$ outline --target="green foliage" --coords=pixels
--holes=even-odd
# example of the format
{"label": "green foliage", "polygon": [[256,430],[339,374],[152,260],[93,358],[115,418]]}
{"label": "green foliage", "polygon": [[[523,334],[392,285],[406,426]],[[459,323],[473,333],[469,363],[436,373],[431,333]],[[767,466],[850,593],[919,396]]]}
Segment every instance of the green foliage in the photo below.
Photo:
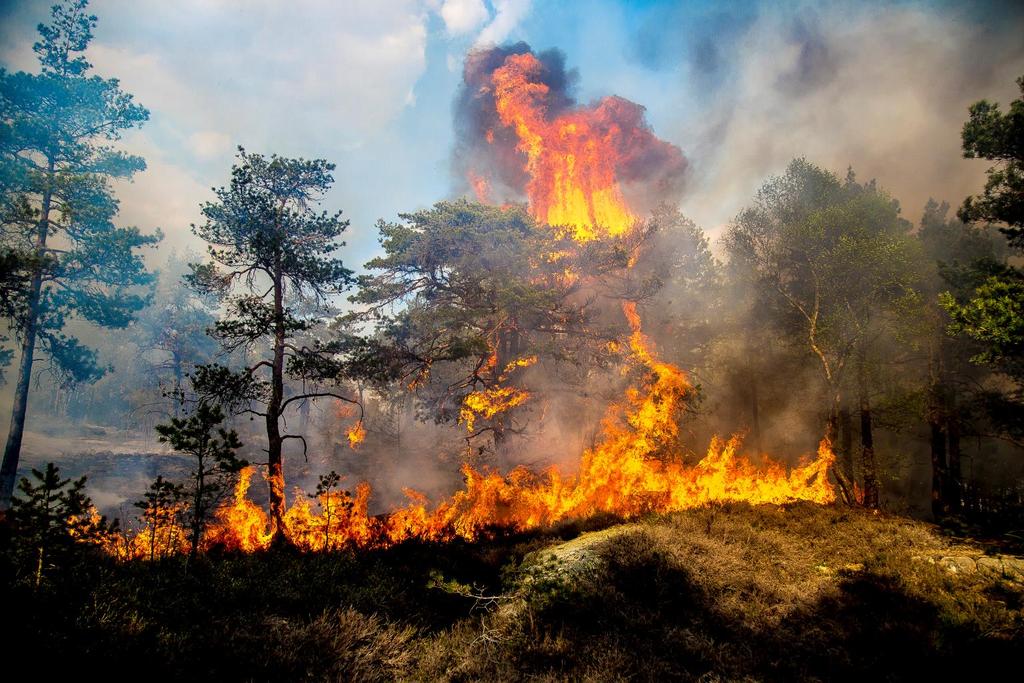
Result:
{"label": "green foliage", "polygon": [[[606,353],[606,343],[624,334],[621,317],[614,323],[597,320],[595,298],[585,293],[609,273],[624,271],[637,243],[650,233],[649,225],[626,239],[592,242],[581,246],[549,227],[536,224],[524,207],[494,207],[458,200],[439,202],[429,209],[401,215],[402,223],[377,222],[384,254],[365,264],[372,273],[358,278],[359,290],[350,300],[365,307],[357,319],[374,323],[374,336],[346,339],[350,373],[380,384],[398,382],[416,387],[422,415],[442,422],[456,419],[463,398],[471,392],[492,388],[506,381],[505,365],[519,358],[536,355],[540,361],[582,366]],[[509,416],[504,413],[491,422],[492,429]],[[568,269],[580,278],[564,277]]]}
{"label": "green foliage", "polygon": [[[191,532],[191,555],[195,556],[204,530],[217,504],[226,492],[230,490],[239,472],[248,465],[247,461],[237,456],[236,451],[243,446],[236,432],[219,427],[226,418],[219,406],[201,401],[192,414],[184,418],[172,418],[169,423],[155,426],[160,442],[167,443],[174,449],[194,458],[195,466],[188,483],[187,490],[190,506],[189,511]],[[166,492],[154,491],[169,496],[175,493],[169,487]]]}
{"label": "green foliage", "polygon": [[[192,228],[195,234],[210,244],[208,251],[213,263],[194,267],[192,282],[201,290],[224,292],[224,286],[239,280],[255,289],[255,278],[261,274],[271,281],[281,277],[292,286],[294,296],[310,297],[321,303],[329,296],[343,292],[351,282],[351,271],[331,255],[341,245],[336,240],[348,226],[340,213],[315,212],[311,205],[320,202],[333,182],[334,165],[322,160],[287,159],[273,155],[269,158],[239,149],[239,164],[233,165],[230,186],[216,189],[217,201],[204,204],[201,211],[207,222]],[[257,317],[263,309],[255,305],[265,297],[242,297],[242,317]]]}
{"label": "green foliage", "polygon": [[770,179],[759,191],[754,205],[739,214],[728,230],[725,240],[734,272],[756,283],[774,326],[795,343],[802,344],[817,357],[829,389],[836,392],[852,354],[875,340],[885,323],[897,320],[896,312],[915,303],[922,268],[919,247],[909,234],[910,224],[900,217],[898,203],[873,183],[858,184],[851,171],[843,182],[827,171],[800,159],[793,161],[783,176]]}
{"label": "green foliage", "polygon": [[[198,395],[234,410],[249,411],[276,421],[291,403],[308,397],[304,392],[283,401],[283,375],[313,383],[337,384],[344,370],[338,358],[338,343],[312,336],[324,318],[333,312],[330,299],[349,288],[353,275],[333,253],[345,243],[337,241],[348,225],[340,214],[313,210],[333,183],[333,165],[323,160],[286,159],[275,155],[268,158],[239,148],[238,163],[233,166],[230,186],[216,189],[217,201],[204,204],[201,210],[207,222],[192,227],[195,234],[208,242],[209,262],[193,265],[188,280],[197,291],[221,297],[226,314],[214,323],[211,333],[225,351],[252,350],[269,341],[271,349],[268,356],[236,371],[215,363],[197,367],[191,380]],[[250,410],[249,402],[263,403],[267,411]],[[331,393],[326,391],[310,392],[318,396]]]}
{"label": "green foliage", "polygon": [[159,235],[143,235],[137,228],[114,226],[118,205],[110,185],[111,178],[125,179],[146,167],[142,159],[115,151],[108,143],[118,139],[122,130],[139,126],[148,119],[148,112],[120,89],[118,81],[87,74],[91,66],[82,53],[91,41],[96,18],[85,13],[86,0],[75,0],[53,6],[52,23],[38,26],[42,39],[34,45],[42,68],[39,74],[0,72],[0,170],[3,192],[1,242],[6,259],[17,259],[18,267],[7,271],[14,297],[6,297],[4,314],[11,329],[20,336],[34,329],[58,377],[68,383],[96,381],[107,369],[97,365],[96,354],[62,331],[69,320],[77,318],[105,327],[124,328],[146,301],[143,288],[153,281],[136,250],[157,243]]}
{"label": "green foliage", "polygon": [[[987,365],[1009,378],[1013,384],[1008,390],[989,392],[989,402],[1003,431],[1018,438],[1024,437],[1021,414],[1024,409],[1024,310],[1021,303],[1024,292],[1024,272],[1017,266],[982,261],[968,274],[967,286],[944,293],[940,302],[951,318],[949,333],[975,341],[982,349],[971,358],[974,362]],[[988,178],[982,196],[966,198],[958,214],[964,221],[985,221],[1000,224],[1011,248],[1018,250],[1024,248],[1024,98],[1012,101],[1008,113],[1002,113],[998,105],[984,100],[970,106],[970,117],[964,126],[962,136],[964,155],[996,161],[997,165],[987,171]],[[1024,93],[1024,76],[1016,81]]]}
{"label": "green foliage", "polygon": [[116,524],[107,524],[106,519],[96,515],[90,499],[85,493],[86,476],[74,480],[61,478],[59,467],[49,462],[43,471],[31,469],[32,479],[22,477],[18,487],[19,495],[12,500],[11,515],[14,528],[14,544],[24,579],[31,575],[33,584],[38,587],[54,567],[69,567],[77,550],[86,545],[98,543],[117,530]]}
{"label": "green foliage", "polygon": [[[982,99],[969,107],[970,117],[963,127],[962,136],[964,156],[968,158],[983,158],[998,163],[987,171],[988,178],[982,195],[967,197],[959,211],[960,218],[966,222],[983,221],[1005,224],[1003,231],[1013,246],[1024,249],[1024,99],[1019,98],[1013,101],[1005,115],[997,104]],[[1024,76],[1015,81],[1024,94]]]}
{"label": "green foliage", "polygon": [[1012,271],[1001,277],[992,275],[974,289],[974,296],[964,304],[959,304],[950,292],[942,293],[940,301],[953,317],[948,329],[953,335],[964,334],[983,344],[983,350],[972,358],[975,362],[993,365],[1018,380],[1024,380],[1024,277],[1018,272]]}

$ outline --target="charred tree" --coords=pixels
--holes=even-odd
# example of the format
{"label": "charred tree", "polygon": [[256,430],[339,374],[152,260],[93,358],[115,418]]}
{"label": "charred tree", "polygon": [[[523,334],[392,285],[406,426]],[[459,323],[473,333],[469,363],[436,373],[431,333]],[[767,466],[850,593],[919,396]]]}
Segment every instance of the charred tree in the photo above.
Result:
{"label": "charred tree", "polygon": [[848,477],[853,478],[855,471],[853,452],[853,425],[851,413],[849,408],[845,403],[839,412],[839,455],[843,467]]}

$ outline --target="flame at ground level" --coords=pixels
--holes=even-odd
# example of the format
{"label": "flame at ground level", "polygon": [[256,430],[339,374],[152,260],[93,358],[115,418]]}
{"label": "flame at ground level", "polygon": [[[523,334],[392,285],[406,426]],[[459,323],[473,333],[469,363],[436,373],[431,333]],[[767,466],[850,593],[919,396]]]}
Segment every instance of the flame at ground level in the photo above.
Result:
{"label": "flame at ground level", "polygon": [[[289,539],[300,548],[314,551],[349,546],[387,546],[410,539],[442,541],[458,538],[473,540],[489,529],[500,528],[522,531],[601,513],[630,517],[649,512],[666,513],[722,502],[738,502],[778,504],[800,501],[828,504],[837,499],[827,474],[835,459],[829,443],[823,439],[816,457],[791,469],[769,459],[757,464],[738,454],[740,439],[713,439],[704,460],[689,466],[672,460],[671,448],[678,433],[677,413],[691,386],[684,371],[658,360],[642,331],[634,303],[624,303],[624,312],[633,330],[630,342],[632,361],[647,372],[642,388],[628,388],[624,402],[611,407],[605,417],[602,441],[582,454],[578,472],[567,476],[554,466],[539,474],[520,467],[506,474],[464,466],[465,487],[431,508],[424,494],[408,489],[409,504],[384,516],[368,515],[369,484],[359,484],[354,495],[336,490],[318,496],[318,512],[307,497],[298,496],[284,518]],[[215,520],[203,538],[203,546],[252,551],[268,548],[273,536],[270,516],[246,496],[254,469],[244,471],[233,498],[217,511]],[[151,544],[142,536],[124,555],[146,558]]]}
{"label": "flame at ground level", "polygon": [[[827,474],[835,459],[827,440],[820,443],[817,457],[791,469],[769,459],[757,464],[738,454],[739,438],[713,439],[705,458],[693,466],[642,458],[634,448],[624,459],[609,460],[601,448],[586,452],[578,474],[566,477],[556,467],[539,474],[519,467],[504,475],[464,466],[465,487],[431,509],[424,495],[408,489],[409,504],[386,515],[370,516],[367,511],[371,487],[360,483],[353,497],[345,492],[331,492],[317,498],[319,510],[314,510],[310,500],[297,496],[285,517],[290,540],[301,549],[312,551],[350,547],[384,547],[412,539],[435,541],[478,538],[482,533],[499,528],[523,531],[602,513],[631,517],[648,512],[665,513],[725,502],[744,502],[752,504],[782,504],[800,501],[828,504],[837,499]],[[270,515],[246,497],[254,470],[247,468],[232,499],[217,511],[215,521],[204,535],[202,546],[249,552],[268,549],[273,537]],[[126,558],[151,557],[151,537],[145,532],[116,548],[116,554]],[[184,532],[162,531],[177,540],[173,552],[188,552]]]}

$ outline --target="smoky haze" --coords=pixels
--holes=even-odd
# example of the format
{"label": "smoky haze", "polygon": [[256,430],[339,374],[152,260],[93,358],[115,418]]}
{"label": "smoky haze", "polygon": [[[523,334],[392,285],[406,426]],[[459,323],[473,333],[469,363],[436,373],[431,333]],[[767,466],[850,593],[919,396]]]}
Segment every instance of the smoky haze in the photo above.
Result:
{"label": "smoky haze", "polygon": [[652,7],[626,42],[632,61],[676,84],[666,95],[674,104],[660,109],[680,113],[657,117],[665,123],[656,132],[684,148],[692,162],[693,177],[682,203],[683,211],[716,236],[767,175],[779,173],[793,157],[801,156],[840,173],[850,166],[864,179],[875,178],[901,202],[906,218],[916,222],[929,196],[956,204],[982,185],[986,161],[962,159],[959,135],[969,104],[982,98],[1006,103],[1015,96],[1014,80],[1024,72],[1024,10],[1016,3],[964,3],[871,2],[860,3],[722,3],[702,11],[671,3]]}

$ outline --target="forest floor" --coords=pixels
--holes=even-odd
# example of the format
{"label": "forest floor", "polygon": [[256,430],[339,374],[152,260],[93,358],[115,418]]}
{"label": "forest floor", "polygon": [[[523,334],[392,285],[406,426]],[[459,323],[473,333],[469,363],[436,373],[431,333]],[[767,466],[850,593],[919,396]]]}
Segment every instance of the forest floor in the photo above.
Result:
{"label": "forest floor", "polygon": [[1018,667],[1024,652],[1024,559],[996,546],[946,536],[931,524],[841,507],[730,505],[633,520],[595,519],[533,534],[500,535],[474,543],[404,544],[390,549],[313,555],[280,549],[256,555],[212,554],[201,558],[185,573],[182,559],[121,564],[94,558],[53,573],[41,589],[9,587],[7,652],[31,664],[45,680],[62,673],[105,679],[256,681],[321,680],[703,680],[976,680]]}

